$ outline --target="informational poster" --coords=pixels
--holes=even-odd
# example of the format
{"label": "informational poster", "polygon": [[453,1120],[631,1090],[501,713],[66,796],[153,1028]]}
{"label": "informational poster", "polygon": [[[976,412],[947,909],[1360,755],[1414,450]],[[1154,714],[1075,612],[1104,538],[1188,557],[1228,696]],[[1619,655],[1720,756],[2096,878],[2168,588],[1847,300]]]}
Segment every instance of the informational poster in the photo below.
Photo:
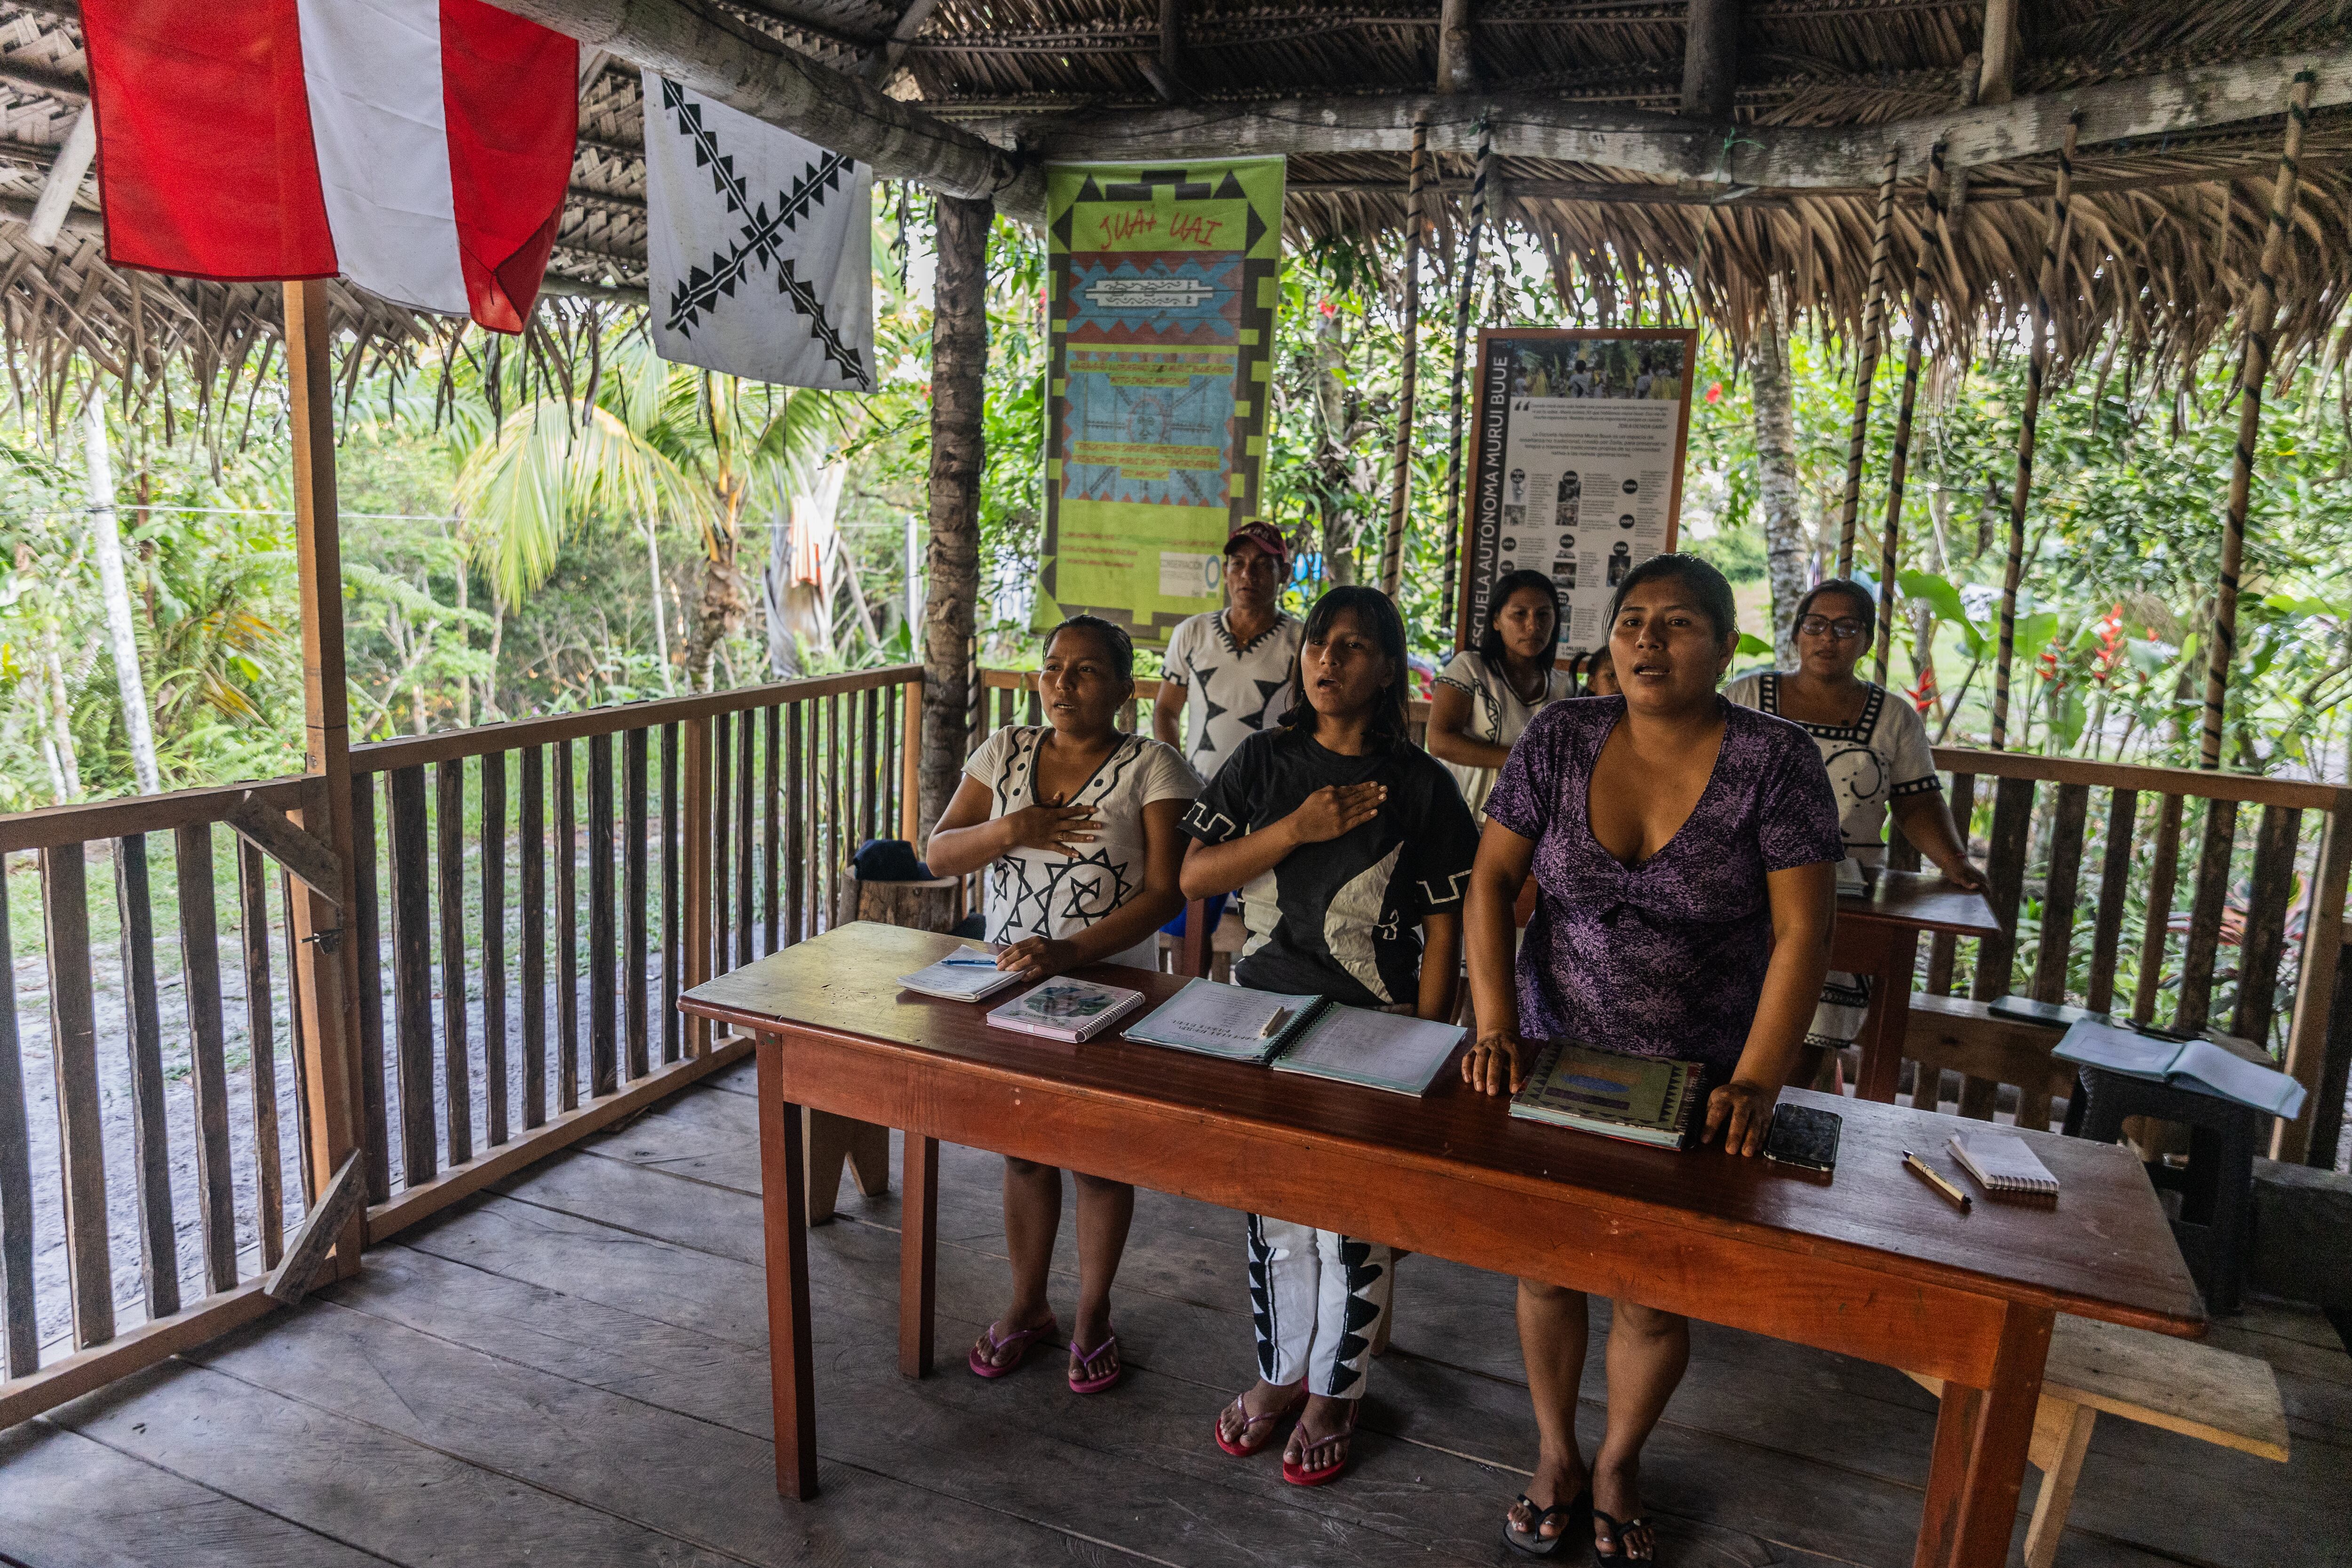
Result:
{"label": "informational poster", "polygon": [[1066,164],[1047,166],[1049,368],[1045,536],[1034,625],[1042,631],[1073,612],[1089,611],[1126,626],[1139,645],[1159,648],[1180,620],[1220,606],[1223,542],[1233,530],[1259,515],[1268,418],[1267,399],[1277,292],[1285,162],[1276,157],[1171,164]]}
{"label": "informational poster", "polygon": [[1637,562],[1675,548],[1689,415],[1687,383],[1697,341],[1695,330],[1557,330],[1499,328],[1481,331],[1456,646],[1476,643],[1496,579],[1517,569],[1540,571],[1557,584],[1567,614],[1559,634],[1562,655],[1591,649],[1606,641],[1607,605],[1617,584]]}

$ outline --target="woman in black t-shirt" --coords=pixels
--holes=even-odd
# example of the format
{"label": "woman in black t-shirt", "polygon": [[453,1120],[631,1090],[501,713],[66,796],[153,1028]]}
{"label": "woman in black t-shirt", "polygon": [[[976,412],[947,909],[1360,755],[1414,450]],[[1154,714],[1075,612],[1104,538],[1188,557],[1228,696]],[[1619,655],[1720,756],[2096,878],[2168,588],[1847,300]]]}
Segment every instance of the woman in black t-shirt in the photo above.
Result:
{"label": "woman in black t-shirt", "polygon": [[[1181,885],[1188,899],[1243,889],[1250,938],[1234,974],[1244,984],[1443,1019],[1451,1016],[1459,955],[1461,900],[1476,852],[1476,829],[1451,775],[1406,737],[1407,663],[1402,622],[1387,596],[1365,587],[1331,590],[1308,612],[1295,678],[1303,697],[1275,731],[1248,739],[1182,819],[1195,843],[1186,852]],[[1262,1215],[1248,1216],[1251,1289],[1261,1380],[1219,1415],[1215,1436],[1225,1452],[1247,1456],[1269,1444],[1281,1417],[1305,1406],[1284,1453],[1283,1476],[1297,1485],[1322,1485],[1344,1469],[1371,1347],[1388,1308],[1394,1257],[1387,1247]]]}

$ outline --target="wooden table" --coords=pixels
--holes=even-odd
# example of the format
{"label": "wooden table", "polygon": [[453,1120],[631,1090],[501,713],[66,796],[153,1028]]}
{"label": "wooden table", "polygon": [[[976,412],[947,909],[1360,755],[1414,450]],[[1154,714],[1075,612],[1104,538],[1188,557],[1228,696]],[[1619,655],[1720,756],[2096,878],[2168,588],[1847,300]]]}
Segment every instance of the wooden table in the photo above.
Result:
{"label": "wooden table", "polygon": [[1936,874],[1887,869],[1874,872],[1866,892],[1840,894],[1831,951],[1831,968],[1871,976],[1874,982],[1869,1010],[1860,1042],[1863,1057],[1856,1090],[1860,1099],[1891,1104],[1895,1096],[1907,1026],[1918,939],[1923,931],[1969,937],[1998,935],[2002,928],[1985,896],[1959,887]]}
{"label": "wooden table", "polygon": [[[2026,1133],[2064,1187],[2054,1209],[1981,1203],[1963,1215],[1899,1164],[1899,1150],[1939,1151],[1954,1119],[1792,1089],[1787,1098],[1843,1113],[1842,1163],[1834,1184],[1716,1149],[1661,1152],[1508,1118],[1505,1100],[1474,1094],[1449,1073],[1423,1101],[1109,1038],[1078,1047],[985,1026],[982,1009],[904,993],[893,978],[945,953],[950,938],[855,923],[694,988],[679,1005],[756,1035],[779,1489],[803,1499],[815,1493],[816,1456],[800,1106],[905,1128],[900,1370],[919,1376],[930,1364],[940,1139],[1361,1236],[1498,1272],[1528,1276],[1874,1361],[1944,1380],[1916,1566],[1994,1568],[2007,1555],[2055,1311],[2189,1336],[2202,1332],[2202,1310],[2146,1175],[2128,1149]],[[1179,977],[1104,966],[1083,973],[1165,999],[1184,983]]]}

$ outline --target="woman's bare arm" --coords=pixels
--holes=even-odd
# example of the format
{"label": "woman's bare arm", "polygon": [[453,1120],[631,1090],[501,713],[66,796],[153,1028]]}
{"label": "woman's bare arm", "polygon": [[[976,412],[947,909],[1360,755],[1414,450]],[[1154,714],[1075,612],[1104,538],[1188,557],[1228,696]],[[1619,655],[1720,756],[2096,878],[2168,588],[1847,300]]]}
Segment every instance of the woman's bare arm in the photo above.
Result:
{"label": "woman's bare arm", "polygon": [[1711,1141],[1720,1129],[1727,1152],[1752,1155],[1761,1145],[1771,1108],[1798,1058],[1818,1005],[1826,972],[1835,907],[1835,864],[1823,862],[1769,872],[1766,876],[1774,944],[1756,1012],[1733,1079],[1710,1094],[1704,1141]]}
{"label": "woman's bare arm", "polygon": [[1895,821],[1907,838],[1954,883],[1982,891],[1987,885],[1984,873],[1970,861],[1944,794],[1935,789],[1895,798],[1890,804]]}
{"label": "woman's bare arm", "polygon": [[1184,838],[1179,825],[1189,800],[1172,799],[1151,803],[1142,809],[1146,847],[1144,888],[1110,914],[1077,933],[1063,939],[1026,938],[1005,948],[998,965],[1034,980],[1100,961],[1137,945],[1173,917],[1184,902],[1178,885]]}
{"label": "woman's bare arm", "polygon": [[1515,1091],[1525,1083],[1527,1061],[1518,1036],[1515,985],[1516,932],[1515,906],[1531,868],[1535,843],[1489,818],[1484,828],[1462,916],[1477,1041],[1462,1060],[1465,1080],[1490,1094]]}
{"label": "woman's bare arm", "polygon": [[1415,1015],[1423,1020],[1450,1021],[1454,1014],[1455,988],[1459,967],[1462,918],[1458,912],[1428,913],[1423,920],[1423,950]]}
{"label": "woman's bare arm", "polygon": [[1471,712],[1471,694],[1458,687],[1441,682],[1433,688],[1427,732],[1426,748],[1432,756],[1463,766],[1498,769],[1508,761],[1509,749],[1472,738],[1466,732]]}
{"label": "woman's bare arm", "polygon": [[1268,871],[1301,846],[1339,837],[1376,816],[1387,793],[1384,785],[1369,783],[1345,786],[1326,786],[1311,793],[1296,811],[1266,827],[1213,845],[1194,841],[1186,848],[1181,871],[1181,892],[1186,899],[1203,899],[1235,890]]}
{"label": "woman's bare arm", "polygon": [[1024,846],[1051,852],[1076,853],[1097,838],[1097,817],[1093,806],[1037,805],[991,818],[992,792],[985,784],[966,774],[936,826],[926,848],[926,862],[935,876],[953,878],[979,869],[1012,849]]}

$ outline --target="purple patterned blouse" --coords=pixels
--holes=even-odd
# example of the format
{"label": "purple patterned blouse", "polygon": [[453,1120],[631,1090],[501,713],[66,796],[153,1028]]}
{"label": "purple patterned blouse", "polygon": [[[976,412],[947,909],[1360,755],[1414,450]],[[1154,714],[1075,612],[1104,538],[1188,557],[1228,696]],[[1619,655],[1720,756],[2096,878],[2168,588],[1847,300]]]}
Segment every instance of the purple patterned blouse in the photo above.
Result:
{"label": "purple patterned blouse", "polygon": [[1531,870],[1539,894],[1517,963],[1519,1024],[1524,1039],[1567,1038],[1630,1054],[1705,1061],[1711,1084],[1727,1080],[1741,1054],[1762,987],[1772,943],[1766,873],[1843,858],[1844,851],[1836,801],[1816,745],[1799,725],[1723,702],[1726,729],[1713,772],[1689,819],[1654,856],[1629,869],[1601,846],[1589,826],[1589,781],[1604,742],[1626,710],[1622,697],[1561,700],[1538,714],[1515,746],[1486,805],[1488,818],[1536,843]]}

